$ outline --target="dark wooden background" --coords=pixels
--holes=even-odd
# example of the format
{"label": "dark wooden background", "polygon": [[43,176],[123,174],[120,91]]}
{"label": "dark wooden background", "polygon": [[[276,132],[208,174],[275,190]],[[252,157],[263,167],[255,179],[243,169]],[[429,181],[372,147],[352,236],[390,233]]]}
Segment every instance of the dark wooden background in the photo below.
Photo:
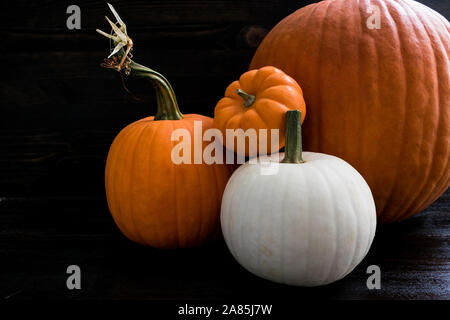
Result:
{"label": "dark wooden background", "polygon": [[[424,213],[400,224],[379,228],[373,250],[359,268],[346,279],[331,286],[310,290],[280,286],[253,277],[238,266],[228,253],[223,242],[204,248],[174,252],[143,248],[125,240],[115,227],[109,215],[104,198],[104,165],[109,146],[116,134],[127,124],[156,112],[152,88],[130,80],[126,84],[135,94],[147,102],[133,100],[123,89],[119,75],[115,72],[100,68],[99,64],[108,53],[109,42],[95,32],[96,28],[110,30],[103,15],[112,16],[104,1],[27,1],[0,2],[0,57],[2,74],[0,86],[0,298],[160,298],[164,299],[205,298],[226,298],[234,294],[264,296],[269,292],[278,297],[296,293],[301,296],[320,296],[332,298],[450,298],[449,191]],[[182,112],[212,115],[214,107],[227,85],[245,71],[258,44],[269,29],[294,10],[315,1],[272,0],[208,1],[137,1],[111,1],[127,25],[129,33],[135,43],[135,61],[140,62],[166,75],[174,86]],[[365,286],[365,268],[371,264],[379,264],[385,277],[383,291],[368,291]],[[79,264],[83,271],[83,291],[73,292],[65,289],[65,268],[70,264]],[[66,7],[75,3],[81,7],[81,30],[67,30],[66,25]],[[449,2],[444,0],[420,0],[448,18],[450,14]]]}

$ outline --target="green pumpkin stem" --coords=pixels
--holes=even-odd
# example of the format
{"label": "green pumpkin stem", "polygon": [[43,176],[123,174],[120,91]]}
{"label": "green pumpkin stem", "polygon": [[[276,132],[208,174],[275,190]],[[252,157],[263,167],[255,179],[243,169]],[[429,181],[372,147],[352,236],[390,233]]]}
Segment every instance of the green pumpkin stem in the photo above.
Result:
{"label": "green pumpkin stem", "polygon": [[178,107],[177,100],[173,89],[168,80],[164,76],[157,72],[149,68],[139,64],[129,59],[128,64],[129,70],[131,75],[138,77],[146,78],[150,80],[155,88],[157,100],[157,112],[153,120],[178,120],[184,118]]}
{"label": "green pumpkin stem", "polygon": [[286,142],[285,149],[285,158],[280,162],[285,163],[303,163],[305,162],[302,157],[302,147],[301,124],[301,112],[298,110],[291,110],[286,112],[286,131],[285,138]]}
{"label": "green pumpkin stem", "polygon": [[251,94],[249,94],[244,91],[240,89],[237,89],[236,92],[244,101],[244,105],[245,107],[249,107],[252,106],[256,99],[256,96]]}

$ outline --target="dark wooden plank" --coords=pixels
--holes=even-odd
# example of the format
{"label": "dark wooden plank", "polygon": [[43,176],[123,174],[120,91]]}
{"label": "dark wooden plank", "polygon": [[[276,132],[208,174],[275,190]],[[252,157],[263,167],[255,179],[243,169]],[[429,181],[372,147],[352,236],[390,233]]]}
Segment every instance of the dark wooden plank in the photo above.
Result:
{"label": "dark wooden plank", "polygon": [[[113,3],[128,25],[130,32],[143,49],[157,48],[161,46],[165,48],[213,48],[234,47],[236,38],[240,32],[250,26],[262,26],[266,28],[270,27],[291,11],[287,1],[136,1]],[[19,51],[30,52],[68,49],[83,50],[88,51],[93,48],[100,48],[99,36],[95,32],[96,27],[110,30],[103,16],[107,15],[112,16],[104,2],[98,1],[81,1],[76,4],[81,7],[82,25],[82,30],[72,31],[66,29],[66,8],[72,2],[63,1],[59,2],[36,2],[32,5],[20,2],[0,9],[2,21],[5,25],[0,34],[4,43],[12,52]],[[314,1],[300,1],[296,3],[299,7]],[[17,19],[19,12],[21,18]]]}
{"label": "dark wooden plank", "polygon": [[[299,288],[276,284],[258,278],[245,271],[233,258],[222,241],[201,248],[182,250],[159,250],[137,245],[124,238],[114,225],[103,198],[9,198],[0,200],[0,284],[0,296],[9,299],[51,298],[62,299],[160,299],[164,300],[187,299],[243,299],[251,297],[257,301],[295,300],[316,298],[325,299],[450,299],[450,192],[447,192],[424,212],[406,221],[393,225],[379,226],[372,249],[360,265],[346,278],[328,286],[316,288]],[[68,291],[65,286],[66,276],[65,269],[71,264],[78,264],[82,270],[82,291]],[[381,267],[381,290],[368,290],[366,286],[366,268],[373,263]]]}

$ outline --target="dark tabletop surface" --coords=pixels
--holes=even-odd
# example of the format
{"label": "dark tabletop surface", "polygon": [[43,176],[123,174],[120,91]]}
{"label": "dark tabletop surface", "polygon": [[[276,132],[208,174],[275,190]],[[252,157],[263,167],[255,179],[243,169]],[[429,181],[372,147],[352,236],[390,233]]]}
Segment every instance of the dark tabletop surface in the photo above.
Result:
{"label": "dark tabletop surface", "polygon": [[[53,298],[60,299],[160,299],[165,300],[245,298],[280,299],[287,297],[334,299],[450,299],[450,194],[448,190],[442,197],[423,212],[405,221],[391,225],[379,226],[370,252],[357,268],[345,278],[333,284],[316,288],[300,288],[277,284],[258,278],[244,270],[233,258],[222,241],[201,248],[177,250],[159,250],[135,244],[122,236],[114,224],[103,198],[4,198],[0,200],[0,296],[5,299]],[[81,268],[82,290],[68,290],[66,286],[66,270],[69,265],[77,265]],[[376,264],[381,268],[381,290],[367,290],[367,266]]]}

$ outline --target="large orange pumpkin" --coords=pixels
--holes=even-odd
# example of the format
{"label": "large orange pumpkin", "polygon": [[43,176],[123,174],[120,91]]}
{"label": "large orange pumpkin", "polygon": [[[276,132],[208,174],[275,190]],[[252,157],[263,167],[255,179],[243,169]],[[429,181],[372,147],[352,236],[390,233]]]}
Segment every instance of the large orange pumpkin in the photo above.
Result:
{"label": "large orange pumpkin", "polygon": [[[165,78],[152,70],[132,62],[128,65],[131,75],[143,77],[151,80],[155,86],[158,100],[158,111],[155,117],[148,117],[130,124],[121,131],[112,143],[107,159],[105,175],[107,201],[112,215],[121,232],[130,239],[139,243],[162,248],[190,247],[202,244],[220,235],[220,210],[222,194],[234,167],[223,164],[194,164],[194,121],[200,121],[204,131],[213,127],[213,119],[200,115],[192,114],[184,116],[179,112],[174,92]],[[172,160],[172,149],[180,142],[171,140],[171,136],[175,129],[184,129],[190,133],[191,145],[191,164],[175,164]],[[202,151],[208,143],[203,142],[201,146]]]}
{"label": "large orange pumpkin", "polygon": [[265,65],[272,65],[282,69],[301,84],[308,107],[308,118],[304,126],[304,144],[306,149],[335,155],[347,161],[361,173],[370,186],[375,199],[379,221],[385,223],[402,220],[424,209],[448,188],[450,179],[449,161],[450,151],[450,25],[446,19],[431,9],[417,2],[406,0],[373,0],[369,1],[347,0],[330,0],[310,5],[295,12],[280,22],[264,39],[253,58],[250,69],[258,68]]}

